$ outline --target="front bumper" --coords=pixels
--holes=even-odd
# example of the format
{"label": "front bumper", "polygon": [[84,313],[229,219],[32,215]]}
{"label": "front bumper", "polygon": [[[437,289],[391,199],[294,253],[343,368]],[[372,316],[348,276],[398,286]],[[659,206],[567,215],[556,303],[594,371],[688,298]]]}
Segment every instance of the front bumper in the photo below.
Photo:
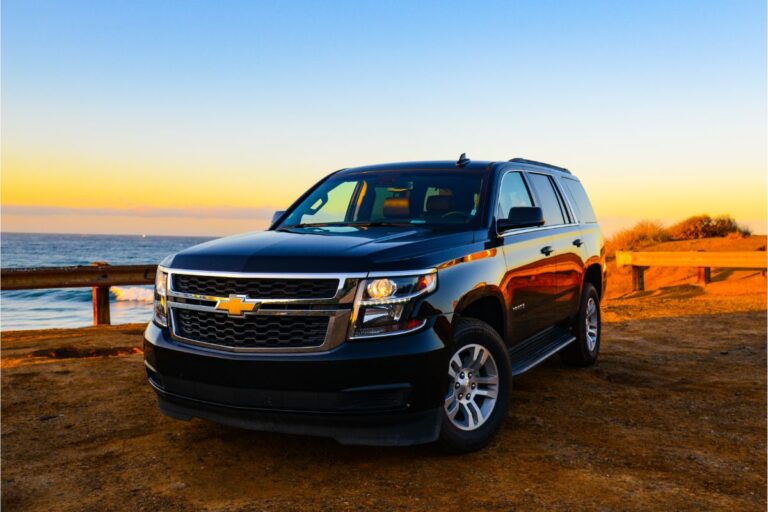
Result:
{"label": "front bumper", "polygon": [[431,317],[425,328],[407,335],[346,342],[327,352],[286,354],[226,353],[180,343],[172,339],[167,329],[162,329],[151,323],[145,331],[145,362],[150,383],[157,393],[161,410],[168,415],[181,419],[197,417],[243,428],[331,437],[345,444],[400,445],[426,443],[438,439],[443,397],[447,383],[446,364],[450,314]]}

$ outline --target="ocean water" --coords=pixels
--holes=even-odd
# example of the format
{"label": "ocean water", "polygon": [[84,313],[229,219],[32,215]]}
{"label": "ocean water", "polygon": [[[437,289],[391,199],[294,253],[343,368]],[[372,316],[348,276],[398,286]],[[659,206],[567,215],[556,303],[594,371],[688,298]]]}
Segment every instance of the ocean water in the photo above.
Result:
{"label": "ocean water", "polygon": [[[201,237],[77,235],[3,233],[0,236],[0,262],[2,267],[30,267],[87,265],[96,261],[103,261],[113,265],[124,264],[157,264],[166,256],[210,239]],[[0,292],[0,330],[7,330],[89,326],[93,323],[92,302],[92,292],[90,288],[5,291]],[[152,286],[121,286],[111,288],[110,293],[111,320],[113,324],[140,322],[148,322],[151,316]]]}

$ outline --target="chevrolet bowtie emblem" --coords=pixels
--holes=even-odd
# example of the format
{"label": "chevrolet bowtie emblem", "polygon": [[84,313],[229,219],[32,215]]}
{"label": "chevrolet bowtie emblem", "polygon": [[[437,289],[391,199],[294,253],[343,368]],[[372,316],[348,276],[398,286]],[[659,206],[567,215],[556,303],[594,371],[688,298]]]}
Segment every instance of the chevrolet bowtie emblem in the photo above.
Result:
{"label": "chevrolet bowtie emblem", "polygon": [[236,295],[232,294],[226,299],[220,299],[216,305],[216,309],[226,311],[231,316],[242,316],[247,312],[252,312],[258,308],[260,302],[254,301],[249,301],[245,295]]}

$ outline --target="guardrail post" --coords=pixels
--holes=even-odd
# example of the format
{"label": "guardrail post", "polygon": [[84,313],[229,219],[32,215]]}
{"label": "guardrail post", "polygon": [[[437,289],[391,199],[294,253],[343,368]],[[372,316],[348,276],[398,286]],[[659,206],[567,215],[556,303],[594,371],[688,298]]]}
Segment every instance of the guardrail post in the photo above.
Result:
{"label": "guardrail post", "polygon": [[633,291],[644,291],[644,273],[647,267],[639,266],[632,266],[632,285]]}
{"label": "guardrail post", "polygon": [[698,282],[705,284],[705,285],[711,282],[711,267],[698,267]]}
{"label": "guardrail post", "polygon": [[[92,288],[93,311],[94,325],[110,325],[111,321],[110,315],[109,294],[110,286],[98,286]],[[93,262],[91,266],[105,266],[109,264],[104,262]]]}

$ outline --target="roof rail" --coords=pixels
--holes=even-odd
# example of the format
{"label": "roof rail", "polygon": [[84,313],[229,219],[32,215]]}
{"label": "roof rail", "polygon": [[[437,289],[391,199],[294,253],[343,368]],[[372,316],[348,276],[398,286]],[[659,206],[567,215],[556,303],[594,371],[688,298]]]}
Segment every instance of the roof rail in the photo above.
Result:
{"label": "roof rail", "polygon": [[509,160],[509,162],[513,162],[538,166],[543,167],[561,172],[568,174],[572,174],[568,169],[541,162],[526,159],[522,158],[514,158]]}

